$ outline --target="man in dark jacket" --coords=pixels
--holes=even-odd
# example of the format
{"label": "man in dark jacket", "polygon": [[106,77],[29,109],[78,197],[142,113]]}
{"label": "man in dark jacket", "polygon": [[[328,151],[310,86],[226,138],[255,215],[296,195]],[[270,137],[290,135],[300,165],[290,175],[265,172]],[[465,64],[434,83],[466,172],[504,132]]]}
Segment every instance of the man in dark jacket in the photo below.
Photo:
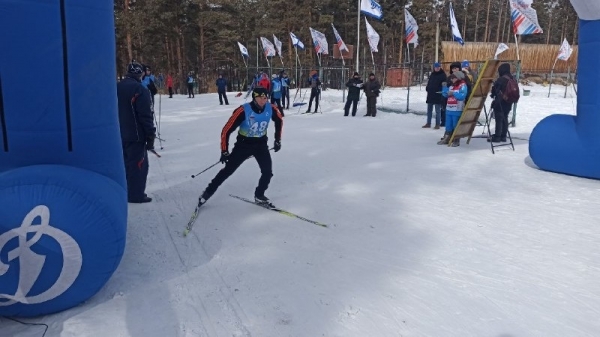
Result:
{"label": "man in dark jacket", "polygon": [[508,81],[513,78],[510,72],[510,64],[504,63],[499,66],[498,71],[499,76],[494,83],[491,90],[492,108],[494,112],[495,124],[495,134],[487,141],[496,142],[506,142],[506,138],[508,131],[508,117],[512,108],[512,103],[505,101],[502,97]]}
{"label": "man in dark jacket", "polygon": [[227,80],[222,77],[224,76],[220,75],[219,74],[219,78],[216,81],[216,86],[217,86],[220,105],[223,105],[223,98],[224,100],[226,105],[229,105],[228,100],[226,95],[227,87]]}
{"label": "man in dark jacket", "polygon": [[311,90],[309,102],[308,107],[306,113],[310,113],[311,108],[313,100],[315,100],[315,109],[314,113],[316,113],[318,109],[321,89],[321,84],[322,84],[317,73],[315,73],[307,80],[307,84],[310,86]]}
{"label": "man in dark jacket", "polygon": [[367,100],[367,114],[364,116],[368,116],[375,117],[376,115],[376,108],[377,98],[379,95],[381,86],[379,82],[375,77],[375,73],[370,73],[369,78],[363,85],[363,89],[365,93]]}
{"label": "man in dark jacket", "polygon": [[441,106],[443,97],[441,93],[442,89],[442,83],[447,81],[446,74],[441,67],[440,63],[436,62],[433,66],[433,72],[430,74],[426,88],[427,94],[427,121],[423,128],[431,128],[431,123],[433,110],[435,107],[436,114],[436,118],[435,129],[439,129],[441,121]]}
{"label": "man in dark jacket", "polygon": [[149,165],[148,164],[147,150],[154,150],[155,129],[153,122],[153,114],[151,110],[151,103],[150,92],[141,83],[141,78],[143,74],[143,66],[133,60],[128,66],[128,72],[125,78],[117,84],[118,108],[120,129],[126,173],[128,199],[129,203],[144,203],[152,201],[145,193]]}
{"label": "man in dark jacket", "polygon": [[344,109],[344,116],[348,116],[349,114],[350,105],[352,105],[352,116],[355,116],[357,111],[357,105],[360,98],[360,92],[363,85],[363,81],[361,80],[358,72],[355,72],[352,78],[350,78],[346,85],[348,87],[348,91],[347,100]]}

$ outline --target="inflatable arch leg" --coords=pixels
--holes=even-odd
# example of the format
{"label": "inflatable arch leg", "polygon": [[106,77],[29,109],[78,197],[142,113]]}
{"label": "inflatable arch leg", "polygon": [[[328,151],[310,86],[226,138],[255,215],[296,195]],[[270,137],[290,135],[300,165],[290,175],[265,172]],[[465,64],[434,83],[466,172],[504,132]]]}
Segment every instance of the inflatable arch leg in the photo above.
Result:
{"label": "inflatable arch leg", "polygon": [[533,130],[530,138],[529,151],[533,162],[541,169],[554,172],[596,179],[600,179],[600,95],[597,91],[600,72],[598,65],[598,56],[600,52],[600,2],[584,0],[571,0],[580,18],[578,65],[578,81],[577,116],[563,115],[552,115],[539,122]]}
{"label": "inflatable arch leg", "polygon": [[116,100],[115,42],[113,0],[82,1],[70,0],[9,0],[0,2],[0,30],[11,34],[0,34],[0,163],[0,316],[17,316],[28,317],[49,314],[76,306],[96,294],[114,273],[124,252],[127,215],[127,197]]}

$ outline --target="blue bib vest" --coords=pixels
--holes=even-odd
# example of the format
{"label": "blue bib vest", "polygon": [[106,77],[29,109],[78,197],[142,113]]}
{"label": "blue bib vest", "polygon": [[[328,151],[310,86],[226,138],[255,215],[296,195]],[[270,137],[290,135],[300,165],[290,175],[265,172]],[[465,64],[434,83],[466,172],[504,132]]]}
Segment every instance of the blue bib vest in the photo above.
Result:
{"label": "blue bib vest", "polygon": [[244,109],[245,116],[245,120],[240,126],[238,133],[243,136],[250,137],[259,138],[266,135],[267,133],[269,122],[273,113],[272,109],[271,104],[267,103],[264,108],[263,112],[259,114],[254,112],[251,107],[249,102],[243,105]]}

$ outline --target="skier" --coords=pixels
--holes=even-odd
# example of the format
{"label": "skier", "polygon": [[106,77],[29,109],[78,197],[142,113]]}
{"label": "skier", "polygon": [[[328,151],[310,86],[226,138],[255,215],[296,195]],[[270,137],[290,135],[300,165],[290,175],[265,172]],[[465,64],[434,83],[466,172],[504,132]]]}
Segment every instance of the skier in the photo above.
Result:
{"label": "skier", "polygon": [[281,113],[283,117],[284,116],[283,109],[281,102],[282,94],[282,83],[280,78],[275,74],[273,74],[272,76],[271,89],[272,87],[271,98],[271,104],[276,104],[278,108],[278,109]]}
{"label": "skier", "polygon": [[307,80],[307,84],[311,87],[311,92],[308,107],[306,113],[310,113],[311,107],[313,100],[315,100],[315,109],[314,113],[316,113],[318,109],[321,89],[321,84],[322,84],[317,73],[315,73]]}
{"label": "skier", "polygon": [[[264,193],[267,189],[272,176],[272,162],[268,144],[267,132],[270,120],[274,121],[275,127],[274,151],[278,152],[281,148],[281,138],[283,123],[283,118],[276,105],[268,104],[268,89],[261,87],[255,87],[252,92],[253,100],[236,108],[221,132],[221,154],[220,161],[226,166],[219,171],[203,192],[198,203],[198,207],[204,204],[216,191],[221,184],[249,157],[254,156],[261,170],[261,176],[255,191],[255,202],[262,205],[273,207]],[[229,136],[239,126],[237,139],[231,154],[228,150]]]}

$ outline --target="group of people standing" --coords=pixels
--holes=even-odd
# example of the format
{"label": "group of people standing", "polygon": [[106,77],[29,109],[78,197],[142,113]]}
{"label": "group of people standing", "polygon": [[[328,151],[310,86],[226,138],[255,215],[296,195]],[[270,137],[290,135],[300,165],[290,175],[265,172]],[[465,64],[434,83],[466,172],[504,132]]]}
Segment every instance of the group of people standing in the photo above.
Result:
{"label": "group of people standing", "polygon": [[[450,64],[450,74],[446,75],[439,62],[435,62],[426,87],[427,97],[427,117],[426,124],[421,128],[432,128],[433,110],[436,112],[434,130],[445,126],[445,132],[442,138],[437,144],[442,145],[448,144],[461,116],[465,106],[470,96],[477,78],[477,73],[472,71],[469,61],[455,62]],[[512,102],[502,93],[506,91],[508,81],[514,79],[510,72],[510,64],[504,63],[498,67],[498,79],[494,82],[491,92],[492,103],[491,107],[494,112],[495,124],[495,134],[487,141],[494,142],[506,142],[508,127],[508,117],[512,108]],[[450,145],[455,147],[460,145],[460,138],[455,137]]]}
{"label": "group of people standing", "polygon": [[363,91],[367,100],[367,112],[364,116],[376,117],[376,108],[377,98],[380,94],[381,84],[376,78],[374,73],[370,73],[367,81],[363,82],[358,72],[355,72],[346,84],[348,91],[347,100],[344,109],[344,116],[349,116],[350,108],[352,105],[352,116],[356,116],[358,103],[362,95],[360,91]]}

